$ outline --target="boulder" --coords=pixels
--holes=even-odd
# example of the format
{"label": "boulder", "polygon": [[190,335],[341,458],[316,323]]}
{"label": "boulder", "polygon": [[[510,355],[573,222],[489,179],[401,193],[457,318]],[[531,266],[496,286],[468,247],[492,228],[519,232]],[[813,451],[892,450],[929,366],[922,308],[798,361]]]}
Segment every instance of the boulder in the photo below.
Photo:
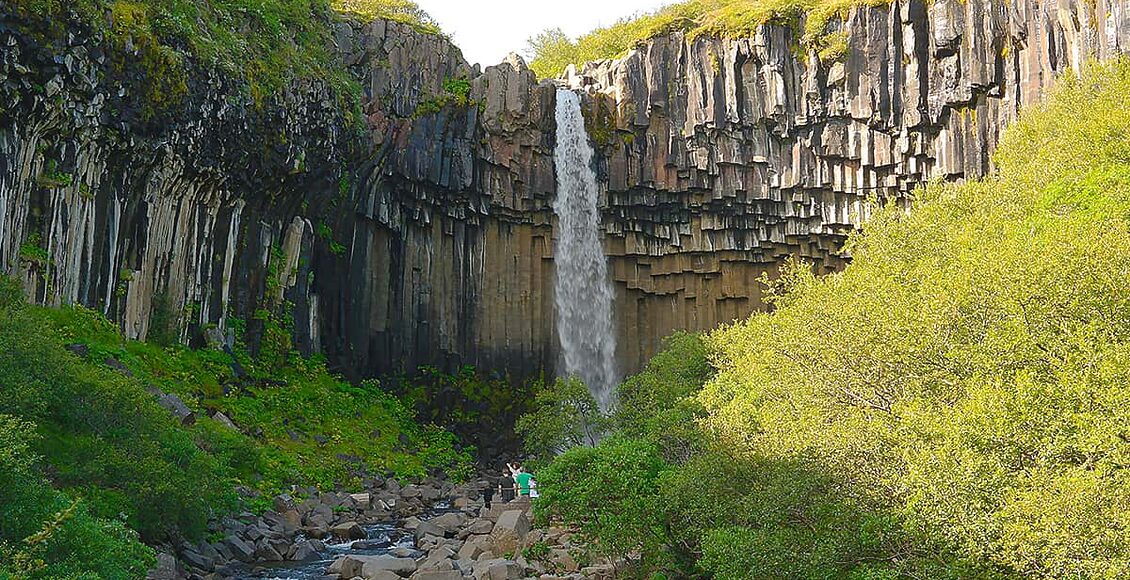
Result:
{"label": "boulder", "polygon": [[336,540],[343,542],[354,540],[360,540],[365,539],[367,535],[364,529],[360,525],[355,522],[346,522],[332,527],[329,531],[329,535]]}
{"label": "boulder", "polygon": [[146,580],[181,580],[183,577],[179,571],[176,558],[172,555],[167,553],[162,552],[157,554],[156,566],[147,573]]}
{"label": "boulder", "polygon": [[430,520],[420,523],[413,531],[416,543],[419,544],[423,538],[429,535],[436,536],[441,538],[446,536],[446,530]]}
{"label": "boulder", "polygon": [[529,520],[526,516],[524,511],[518,510],[512,510],[501,513],[490,535],[496,553],[515,553],[522,541],[529,532],[531,528]]}
{"label": "boulder", "polygon": [[410,558],[399,558],[391,556],[373,556],[364,558],[361,576],[368,580],[372,580],[380,572],[389,572],[394,573],[400,576],[406,577],[416,571],[417,567],[416,561]]}
{"label": "boulder", "polygon": [[196,415],[177,395],[165,393],[155,388],[150,390],[154,395],[159,405],[169,411],[183,426],[190,426],[196,423]]}
{"label": "boulder", "polygon": [[331,575],[336,574],[342,578],[351,579],[360,575],[365,561],[355,556],[347,555],[338,558],[327,568],[326,572]]}
{"label": "boulder", "polygon": [[256,559],[260,561],[269,562],[277,562],[285,560],[280,551],[270,542],[262,539],[257,546],[256,551]]}
{"label": "boulder", "polygon": [[237,536],[231,535],[225,539],[225,544],[233,555],[234,559],[245,562],[250,562],[254,560],[255,554],[255,547]]}
{"label": "boulder", "polygon": [[458,512],[449,512],[431,519],[429,522],[441,529],[449,536],[453,535],[466,523],[468,519],[466,515]]}
{"label": "boulder", "polygon": [[471,535],[488,534],[493,530],[494,525],[490,520],[482,518],[477,518],[460,530],[456,537],[463,539]]}
{"label": "boulder", "polygon": [[463,574],[457,570],[452,569],[450,570],[428,570],[420,571],[412,576],[412,580],[463,580]]}
{"label": "boulder", "polygon": [[367,573],[367,574],[363,572],[359,577],[365,580],[401,580],[401,576],[393,572],[384,570],[378,570]]}
{"label": "boulder", "polygon": [[321,557],[319,553],[324,547],[320,541],[314,540],[307,540],[299,543],[292,547],[291,552],[288,559],[292,561],[312,561],[317,560]]}
{"label": "boulder", "polygon": [[217,412],[212,415],[212,419],[216,421],[222,425],[230,429],[235,431],[239,431],[238,427],[234,424],[235,423],[222,412]]}
{"label": "boulder", "polygon": [[358,493],[349,495],[357,508],[362,510],[367,509],[371,506],[372,498],[369,493]]}
{"label": "boulder", "polygon": [[523,571],[517,563],[511,560],[495,559],[476,562],[472,569],[472,574],[475,580],[517,580],[523,578]]}
{"label": "boulder", "polygon": [[469,538],[457,552],[457,558],[474,560],[478,558],[485,550],[484,544],[489,543],[489,539],[482,536]]}

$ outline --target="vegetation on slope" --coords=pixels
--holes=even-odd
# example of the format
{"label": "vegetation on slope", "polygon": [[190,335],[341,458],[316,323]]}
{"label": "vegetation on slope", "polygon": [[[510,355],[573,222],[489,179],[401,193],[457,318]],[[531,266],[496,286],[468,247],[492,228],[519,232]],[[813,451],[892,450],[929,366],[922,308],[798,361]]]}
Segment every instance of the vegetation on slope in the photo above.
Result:
{"label": "vegetation on slope", "polygon": [[[441,470],[458,479],[472,468],[469,453],[458,450],[452,434],[416,424],[410,411],[372,382],[355,387],[330,375],[321,362],[287,353],[281,363],[272,356],[251,357],[238,345],[234,357],[219,350],[161,346],[122,339],[115,326],[95,312],[81,307],[55,309],[25,305],[17,283],[0,277],[0,440],[6,442],[0,455],[0,575],[8,573],[21,577],[44,559],[46,578],[66,564],[103,578],[139,578],[152,555],[138,542],[202,537],[210,519],[239,508],[265,509],[272,496],[294,484],[357,490],[366,474],[417,477]],[[176,394],[196,412],[196,423],[185,427],[159,405],[153,389]],[[208,413],[222,413],[239,427],[234,428]]]}
{"label": "vegetation on slope", "polygon": [[[538,515],[579,524],[597,551],[632,559],[641,571],[669,570],[718,578],[1112,578],[1130,575],[1130,433],[1130,261],[1130,113],[1123,104],[1130,87],[1130,62],[1091,66],[1080,79],[1064,78],[1046,105],[1028,111],[1007,131],[996,158],[1000,175],[963,185],[935,185],[919,192],[912,212],[885,207],[849,242],[854,262],[842,273],[816,278],[805,264],[793,263],[772,287],[776,293],[774,311],[714,332],[705,342],[716,373],[698,393],[683,399],[677,388],[643,406],[635,396],[623,398],[621,416],[659,417],[682,404],[701,414],[685,434],[674,438],[662,420],[654,428],[622,427],[596,447],[570,450],[537,475],[543,492]],[[691,355],[667,371],[668,385],[699,372],[705,358]],[[670,452],[685,444],[699,445],[701,452],[682,455]]]}
{"label": "vegetation on slope", "polygon": [[319,79],[329,83],[345,98],[358,99],[360,87],[350,78],[333,51],[333,27],[343,13],[366,19],[382,18],[409,24],[421,32],[439,34],[439,27],[411,0],[75,0],[12,0],[15,12],[49,35],[58,35],[69,23],[83,23],[108,39],[115,49],[113,64],[120,71],[137,63],[145,75],[145,94],[158,109],[178,103],[186,96],[189,64],[193,61],[222,70],[235,79],[244,81],[250,95],[260,102],[287,83],[297,79]]}
{"label": "vegetation on slope", "polygon": [[818,52],[823,60],[837,60],[846,47],[844,35],[829,28],[836,19],[844,19],[852,6],[889,4],[889,0],[687,0],[660,9],[620,20],[609,26],[595,29],[573,41],[558,28],[545,30],[529,39],[527,51],[531,67],[540,78],[555,78],[570,64],[580,65],[587,62],[620,57],[645,40],[676,32],[683,32],[692,38],[701,35],[726,38],[752,37],[761,25],[772,22],[793,27],[799,32],[797,39],[804,49]]}

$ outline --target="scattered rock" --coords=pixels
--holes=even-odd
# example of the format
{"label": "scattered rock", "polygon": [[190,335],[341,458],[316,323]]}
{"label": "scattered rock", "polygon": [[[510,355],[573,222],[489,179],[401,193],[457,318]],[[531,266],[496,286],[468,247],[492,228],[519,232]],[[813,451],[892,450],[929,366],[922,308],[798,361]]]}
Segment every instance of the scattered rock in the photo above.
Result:
{"label": "scattered rock", "polygon": [[182,580],[183,576],[180,574],[175,556],[164,552],[157,553],[157,562],[153,569],[148,572],[145,580]]}
{"label": "scattered rock", "polygon": [[520,510],[512,510],[501,513],[490,535],[496,553],[516,553],[520,544],[532,527],[524,511]]}
{"label": "scattered rock", "polygon": [[355,522],[346,522],[332,527],[329,531],[329,536],[342,542],[353,540],[362,540],[366,538],[365,530],[361,526]]}
{"label": "scattered rock", "polygon": [[239,431],[238,427],[234,423],[234,422],[223,413],[217,411],[212,415],[212,419],[216,421],[222,425],[230,429],[235,431]]}

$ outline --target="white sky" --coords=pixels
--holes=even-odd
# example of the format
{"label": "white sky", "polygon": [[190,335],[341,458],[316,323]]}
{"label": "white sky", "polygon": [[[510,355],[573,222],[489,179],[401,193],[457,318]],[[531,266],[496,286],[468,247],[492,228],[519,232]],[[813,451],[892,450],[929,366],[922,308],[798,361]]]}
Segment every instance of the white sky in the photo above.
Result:
{"label": "white sky", "polygon": [[650,11],[675,0],[567,0],[563,1],[529,0],[415,0],[419,5],[435,19],[461,49],[468,62],[481,64],[484,68],[501,62],[509,52],[517,52],[525,57],[526,39],[547,28],[559,27],[568,35],[574,38],[594,28],[610,24],[621,18],[642,11]]}

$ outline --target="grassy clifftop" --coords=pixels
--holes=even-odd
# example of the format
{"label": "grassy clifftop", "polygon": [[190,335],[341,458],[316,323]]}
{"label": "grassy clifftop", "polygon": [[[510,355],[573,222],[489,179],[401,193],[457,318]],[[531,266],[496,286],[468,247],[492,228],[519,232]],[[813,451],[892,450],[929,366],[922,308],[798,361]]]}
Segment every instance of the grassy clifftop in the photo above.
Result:
{"label": "grassy clifftop", "polygon": [[827,59],[837,58],[843,49],[843,36],[828,29],[829,24],[835,17],[844,17],[852,6],[889,4],[889,0],[687,0],[654,11],[623,19],[607,27],[598,28],[573,41],[557,29],[546,30],[530,39],[528,52],[531,58],[531,68],[542,78],[556,77],[568,65],[619,57],[645,40],[674,32],[685,32],[691,37],[702,35],[729,38],[751,37],[762,24],[773,22],[797,27],[800,44],[807,50],[815,50]]}
{"label": "grassy clifftop", "polygon": [[148,95],[159,107],[177,103],[186,95],[188,66],[193,61],[206,66],[214,66],[245,82],[248,92],[258,101],[294,79],[321,79],[334,86],[338,93],[352,99],[359,96],[359,89],[343,69],[333,49],[333,26],[347,15],[364,20],[385,19],[405,23],[424,33],[440,34],[439,27],[411,0],[202,0],[12,0],[14,12],[49,38],[60,38],[63,29],[81,23],[106,37],[119,54],[115,64],[120,67],[135,60],[153,80],[149,85]]}

